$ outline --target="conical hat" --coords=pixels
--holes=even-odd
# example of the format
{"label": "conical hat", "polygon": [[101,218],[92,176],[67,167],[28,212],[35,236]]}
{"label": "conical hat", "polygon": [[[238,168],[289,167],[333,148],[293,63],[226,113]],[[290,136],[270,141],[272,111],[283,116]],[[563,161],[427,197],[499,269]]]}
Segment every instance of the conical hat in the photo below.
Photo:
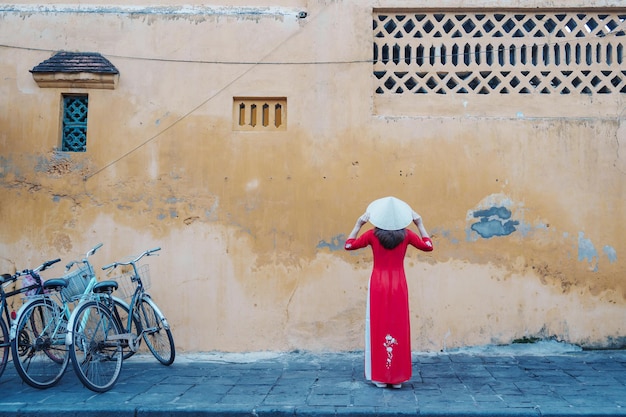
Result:
{"label": "conical hat", "polygon": [[413,211],[408,204],[401,200],[390,196],[373,201],[367,208],[366,212],[369,213],[369,222],[380,229],[387,230],[399,230],[408,226],[413,221],[412,214]]}

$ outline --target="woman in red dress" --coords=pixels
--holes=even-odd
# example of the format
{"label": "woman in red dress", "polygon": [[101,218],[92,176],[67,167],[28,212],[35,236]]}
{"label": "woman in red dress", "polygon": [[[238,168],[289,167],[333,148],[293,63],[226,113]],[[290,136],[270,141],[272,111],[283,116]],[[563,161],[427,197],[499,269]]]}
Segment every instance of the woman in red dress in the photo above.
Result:
{"label": "woman in red dress", "polygon": [[[373,268],[368,287],[365,334],[365,378],[381,388],[390,385],[395,388],[400,388],[403,382],[410,380],[412,374],[410,324],[407,283],[404,268],[404,258],[409,244],[423,251],[433,251],[433,246],[420,216],[404,202],[394,197],[387,197],[372,202],[362,216],[357,221],[345,244],[345,250],[355,250],[371,245],[373,253]],[[375,226],[357,238],[359,230],[368,221]],[[416,224],[421,236],[406,228],[412,222]]]}

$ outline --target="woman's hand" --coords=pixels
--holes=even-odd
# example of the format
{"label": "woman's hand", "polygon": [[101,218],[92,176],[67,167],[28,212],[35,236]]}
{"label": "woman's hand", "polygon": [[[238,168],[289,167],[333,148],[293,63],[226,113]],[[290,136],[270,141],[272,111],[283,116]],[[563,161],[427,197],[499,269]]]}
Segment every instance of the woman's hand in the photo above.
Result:
{"label": "woman's hand", "polygon": [[355,239],[357,236],[360,229],[364,224],[368,222],[369,218],[369,213],[366,212],[358,218],[354,227],[350,234],[349,233],[348,239]]}

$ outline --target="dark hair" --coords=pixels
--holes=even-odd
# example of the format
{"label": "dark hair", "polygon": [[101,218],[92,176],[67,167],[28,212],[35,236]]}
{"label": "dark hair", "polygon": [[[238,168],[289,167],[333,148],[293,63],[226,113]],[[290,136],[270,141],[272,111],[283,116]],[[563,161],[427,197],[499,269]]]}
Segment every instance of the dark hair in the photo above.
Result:
{"label": "dark hair", "polygon": [[374,234],[378,239],[382,246],[386,249],[392,249],[399,245],[405,238],[406,234],[405,229],[395,230],[386,230],[375,228]]}

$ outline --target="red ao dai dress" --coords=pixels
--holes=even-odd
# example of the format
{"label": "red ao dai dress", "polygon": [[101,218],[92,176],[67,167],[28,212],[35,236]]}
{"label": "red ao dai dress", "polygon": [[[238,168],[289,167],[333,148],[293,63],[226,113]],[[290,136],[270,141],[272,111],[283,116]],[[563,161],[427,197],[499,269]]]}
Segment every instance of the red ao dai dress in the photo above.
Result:
{"label": "red ao dai dress", "polygon": [[345,250],[354,250],[371,246],[373,253],[373,269],[369,280],[365,330],[365,379],[372,381],[393,384],[399,384],[410,380],[412,373],[410,324],[407,282],[404,269],[404,258],[409,244],[423,251],[433,251],[432,242],[429,238],[421,238],[413,231],[406,229],[405,240],[393,249],[385,249],[380,243],[373,230],[368,230],[356,239],[347,239],[345,246]]}

